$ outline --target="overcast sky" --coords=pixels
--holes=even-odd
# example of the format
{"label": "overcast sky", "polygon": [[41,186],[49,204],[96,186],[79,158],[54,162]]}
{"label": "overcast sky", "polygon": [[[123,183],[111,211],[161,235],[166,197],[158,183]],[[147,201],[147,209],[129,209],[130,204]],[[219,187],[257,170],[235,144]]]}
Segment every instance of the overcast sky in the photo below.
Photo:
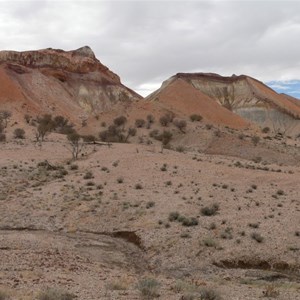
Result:
{"label": "overcast sky", "polygon": [[214,72],[222,75],[245,74],[269,83],[278,90],[286,91],[298,97],[300,96],[298,80],[300,79],[300,1],[261,1],[257,0],[247,1],[132,1],[78,1],[74,0],[64,1],[25,1],[6,1],[0,0],[0,50],[27,50],[51,47],[69,50],[88,45],[92,48],[99,60],[120,76],[123,83],[129,87],[144,95],[148,94],[159,87],[164,80],[178,72]]}

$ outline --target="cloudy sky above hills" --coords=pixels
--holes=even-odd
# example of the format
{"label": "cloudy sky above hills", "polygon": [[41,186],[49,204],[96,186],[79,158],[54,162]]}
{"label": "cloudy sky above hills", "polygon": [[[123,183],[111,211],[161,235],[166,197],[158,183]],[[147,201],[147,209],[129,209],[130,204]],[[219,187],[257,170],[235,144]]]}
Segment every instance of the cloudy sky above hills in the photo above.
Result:
{"label": "cloudy sky above hills", "polygon": [[50,47],[69,50],[88,45],[93,49],[98,59],[121,77],[123,83],[145,96],[159,87],[162,81],[178,72],[214,72],[223,75],[246,74],[265,82],[278,91],[287,93],[300,98],[300,21],[300,1],[274,1],[270,0],[234,1],[115,1],[78,1],[74,0],[6,1],[0,0],[0,50],[30,50]]}

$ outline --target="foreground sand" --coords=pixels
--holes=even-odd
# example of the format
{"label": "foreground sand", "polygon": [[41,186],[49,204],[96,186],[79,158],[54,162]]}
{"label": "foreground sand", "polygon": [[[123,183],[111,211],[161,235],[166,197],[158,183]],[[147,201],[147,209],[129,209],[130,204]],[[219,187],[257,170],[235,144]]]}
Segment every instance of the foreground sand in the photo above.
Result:
{"label": "foreground sand", "polygon": [[[300,206],[299,167],[288,165],[265,164],[237,158],[199,153],[194,151],[183,153],[167,150],[160,154],[160,148],[152,145],[116,144],[111,146],[88,146],[83,157],[74,163],[68,163],[71,155],[62,142],[54,140],[43,144],[41,148],[28,141],[21,144],[11,142],[1,145],[0,160],[1,186],[0,213],[0,290],[5,291],[14,299],[34,299],[44,287],[61,288],[74,294],[80,299],[140,299],[141,295],[137,285],[142,278],[155,278],[160,284],[158,291],[161,299],[200,299],[199,291],[204,288],[212,288],[224,299],[236,299],[250,300],[259,299],[272,290],[277,299],[288,300],[300,299]],[[175,212],[189,220],[197,220],[195,226],[181,220],[170,220],[170,214]],[[218,204],[215,215],[206,216],[201,209]],[[186,298],[193,293],[196,298]]]}

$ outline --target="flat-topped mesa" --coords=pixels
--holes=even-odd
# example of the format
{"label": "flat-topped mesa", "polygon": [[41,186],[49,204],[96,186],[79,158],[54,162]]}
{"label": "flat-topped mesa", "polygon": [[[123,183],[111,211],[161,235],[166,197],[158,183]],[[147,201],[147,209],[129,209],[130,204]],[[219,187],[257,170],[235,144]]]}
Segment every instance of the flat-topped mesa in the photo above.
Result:
{"label": "flat-topped mesa", "polygon": [[246,79],[247,77],[251,78],[249,76],[243,75],[237,75],[233,74],[232,76],[222,76],[216,73],[205,73],[199,72],[197,73],[177,73],[177,74],[173,76],[177,78],[188,79],[203,79],[214,80],[219,81],[228,82],[228,83],[243,79]]}
{"label": "flat-topped mesa", "polygon": [[[293,118],[300,119],[300,110],[293,100],[278,94],[273,90],[258,80],[246,75],[241,75],[223,76],[213,73],[178,73],[172,77],[172,80],[183,80],[190,84],[195,88],[218,102],[218,103],[234,112],[251,119],[257,119],[259,114],[260,115],[266,111],[274,110],[288,115]],[[266,116],[261,119],[265,120]]]}
{"label": "flat-topped mesa", "polygon": [[[213,73],[178,73],[164,81],[161,87],[146,98],[147,100],[166,103],[170,106],[175,107],[181,105],[181,109],[187,111],[193,106],[197,102],[197,108],[200,114],[209,121],[226,125],[235,126],[235,124],[242,124],[241,120],[233,117],[238,115],[244,119],[257,123],[264,126],[274,126],[275,123],[283,123],[293,125],[300,119],[300,106],[298,100],[279,94],[261,82],[256,79],[246,75],[241,75],[223,76]],[[223,110],[221,111],[216,105],[213,108],[209,100],[214,101],[234,114],[229,115]],[[212,117],[211,112],[206,110],[206,116],[203,111],[210,105],[216,116],[217,110],[220,117],[217,119]],[[230,119],[237,120],[233,123]]]}
{"label": "flat-topped mesa", "polygon": [[120,79],[119,76],[112,72],[97,59],[96,58],[94,53],[90,47],[85,46],[75,50],[67,51],[49,48],[35,51],[25,51],[21,52],[13,51],[0,51],[0,63],[15,64],[30,68],[39,68],[56,69],[68,72],[85,74],[87,73],[100,71],[108,78],[116,82],[120,83]]}

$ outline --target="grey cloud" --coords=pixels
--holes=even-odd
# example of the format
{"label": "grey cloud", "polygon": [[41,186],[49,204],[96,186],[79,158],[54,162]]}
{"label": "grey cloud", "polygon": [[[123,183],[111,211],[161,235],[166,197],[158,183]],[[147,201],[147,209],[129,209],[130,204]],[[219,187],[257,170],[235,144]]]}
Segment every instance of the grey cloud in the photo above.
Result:
{"label": "grey cloud", "polygon": [[300,3],[295,1],[78,1],[44,1],[0,2],[0,49],[25,50],[48,47],[68,49],[74,49],[86,44],[91,46],[101,62],[120,75],[123,83],[136,90],[152,89],[170,76],[178,72],[216,72],[227,75],[244,73],[265,81],[300,78],[299,54],[300,46],[298,39],[300,35]]}

